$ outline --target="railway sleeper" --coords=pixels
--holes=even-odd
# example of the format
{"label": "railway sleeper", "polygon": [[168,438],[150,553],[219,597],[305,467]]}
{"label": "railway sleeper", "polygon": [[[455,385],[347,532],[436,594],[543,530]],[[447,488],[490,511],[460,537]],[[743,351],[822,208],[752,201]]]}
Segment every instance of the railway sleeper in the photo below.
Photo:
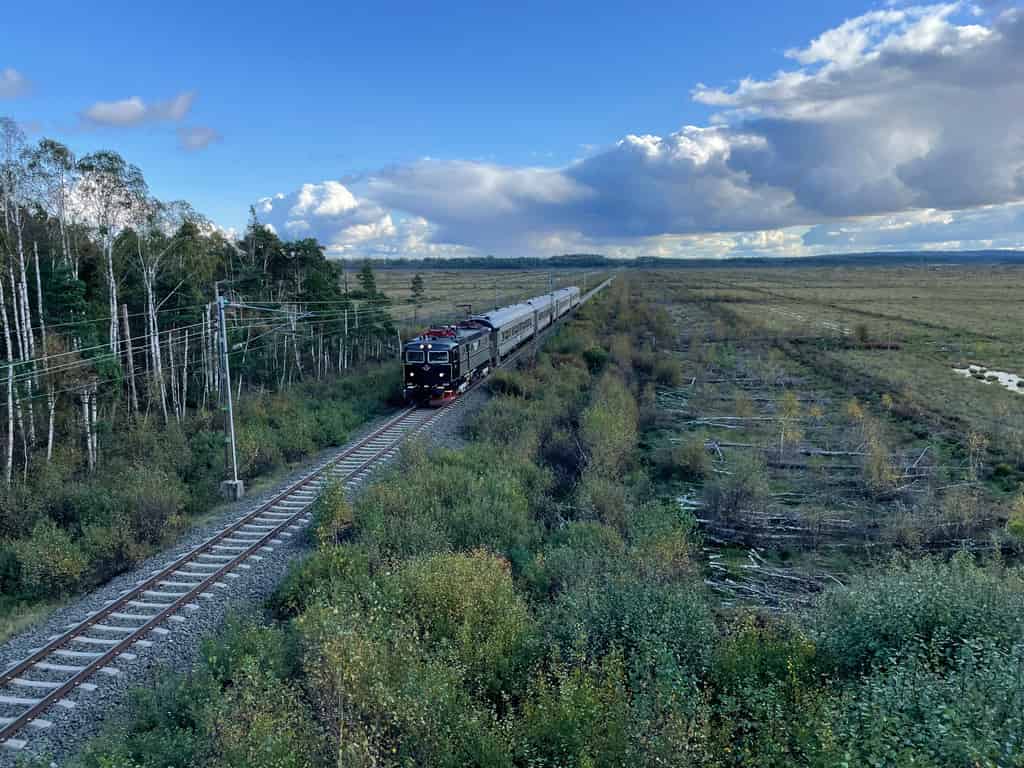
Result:
{"label": "railway sleeper", "polygon": [[[41,698],[33,698],[4,695],[0,695],[0,704],[18,706],[32,707],[40,703]],[[76,706],[75,702],[67,699],[61,699],[56,702],[56,705],[66,709],[71,709]]]}
{"label": "railway sleeper", "polygon": [[[35,719],[29,722],[29,726],[40,730],[49,728],[53,725],[52,721],[43,719]],[[15,721],[16,717],[0,717],[0,727],[9,725]],[[11,740],[15,742],[20,740]],[[24,745],[24,741],[20,743]]]}

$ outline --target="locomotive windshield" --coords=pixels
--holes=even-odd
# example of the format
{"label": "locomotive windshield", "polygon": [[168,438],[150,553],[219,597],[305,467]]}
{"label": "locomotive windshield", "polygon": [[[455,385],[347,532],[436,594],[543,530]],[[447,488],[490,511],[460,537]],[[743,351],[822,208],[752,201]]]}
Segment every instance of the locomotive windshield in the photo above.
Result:
{"label": "locomotive windshield", "polygon": [[424,351],[406,351],[406,361],[410,363],[420,363],[424,362]]}
{"label": "locomotive windshield", "polygon": [[433,351],[429,353],[429,361],[433,363],[445,363],[449,362],[449,356],[447,351]]}

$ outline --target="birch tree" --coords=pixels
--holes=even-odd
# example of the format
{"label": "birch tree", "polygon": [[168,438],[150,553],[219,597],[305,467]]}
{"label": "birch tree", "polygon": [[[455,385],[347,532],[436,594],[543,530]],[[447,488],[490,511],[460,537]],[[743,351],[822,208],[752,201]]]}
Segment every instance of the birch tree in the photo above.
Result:
{"label": "birch tree", "polygon": [[78,167],[82,175],[80,188],[86,213],[99,242],[104,256],[109,308],[109,347],[112,354],[117,355],[119,347],[118,287],[114,264],[114,241],[127,222],[134,204],[145,197],[146,185],[142,173],[136,166],[129,164],[116,152],[101,151],[83,157],[80,161]]}

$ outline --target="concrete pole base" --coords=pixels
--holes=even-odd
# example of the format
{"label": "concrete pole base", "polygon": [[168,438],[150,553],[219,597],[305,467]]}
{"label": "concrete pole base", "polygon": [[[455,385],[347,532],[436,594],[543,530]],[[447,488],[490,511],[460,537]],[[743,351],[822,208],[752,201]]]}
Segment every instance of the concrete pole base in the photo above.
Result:
{"label": "concrete pole base", "polygon": [[230,480],[221,482],[220,489],[222,496],[231,501],[237,501],[245,495],[244,482],[240,480],[237,481]]}

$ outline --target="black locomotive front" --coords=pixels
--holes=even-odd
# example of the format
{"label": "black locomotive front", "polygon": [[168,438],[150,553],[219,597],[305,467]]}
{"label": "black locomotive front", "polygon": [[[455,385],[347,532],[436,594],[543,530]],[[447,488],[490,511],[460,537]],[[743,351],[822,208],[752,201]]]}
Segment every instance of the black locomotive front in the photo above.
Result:
{"label": "black locomotive front", "polygon": [[440,339],[425,340],[415,339],[404,346],[404,389],[406,401],[415,402],[438,402],[454,396],[458,371],[453,368],[457,365],[457,344],[452,341]]}

